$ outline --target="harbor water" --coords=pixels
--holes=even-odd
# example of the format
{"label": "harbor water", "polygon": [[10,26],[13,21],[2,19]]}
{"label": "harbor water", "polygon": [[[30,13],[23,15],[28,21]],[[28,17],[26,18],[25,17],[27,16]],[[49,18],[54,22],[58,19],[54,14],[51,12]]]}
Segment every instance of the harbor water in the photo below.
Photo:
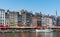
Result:
{"label": "harbor water", "polygon": [[6,32],[0,32],[0,37],[60,37],[60,32],[55,31],[57,32],[37,32],[34,30],[21,30],[23,31],[18,30],[20,31],[16,31]]}

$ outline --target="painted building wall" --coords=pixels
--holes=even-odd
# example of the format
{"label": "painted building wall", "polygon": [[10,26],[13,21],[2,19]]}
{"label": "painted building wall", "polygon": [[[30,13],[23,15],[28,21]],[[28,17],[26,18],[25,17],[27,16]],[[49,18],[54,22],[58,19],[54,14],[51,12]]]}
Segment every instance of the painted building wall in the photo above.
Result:
{"label": "painted building wall", "polygon": [[0,9],[0,25],[5,25],[5,10],[4,9]]}
{"label": "painted building wall", "polygon": [[6,17],[7,17],[6,20],[6,24],[9,25],[17,25],[18,23],[18,12],[10,11],[8,11]]}

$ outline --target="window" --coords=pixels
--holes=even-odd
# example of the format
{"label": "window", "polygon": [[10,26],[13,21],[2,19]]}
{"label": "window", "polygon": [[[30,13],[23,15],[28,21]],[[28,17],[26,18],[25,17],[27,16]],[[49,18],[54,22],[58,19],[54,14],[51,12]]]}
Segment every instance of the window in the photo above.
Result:
{"label": "window", "polygon": [[26,22],[30,22],[30,20],[26,20]]}
{"label": "window", "polygon": [[41,21],[37,21],[37,25],[40,26],[41,26],[42,21],[41,23]]}
{"label": "window", "polygon": [[30,23],[27,23],[27,26],[30,26]]}
{"label": "window", "polygon": [[3,24],[1,23],[0,23],[1,25]]}
{"label": "window", "polygon": [[26,18],[26,22],[30,22],[30,18]]}

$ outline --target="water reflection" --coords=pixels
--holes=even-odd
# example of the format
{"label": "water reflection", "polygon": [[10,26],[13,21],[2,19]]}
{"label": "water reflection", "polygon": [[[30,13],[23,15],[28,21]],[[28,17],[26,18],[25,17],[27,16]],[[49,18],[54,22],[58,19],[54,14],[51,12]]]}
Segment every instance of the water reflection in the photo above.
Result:
{"label": "water reflection", "polygon": [[16,31],[8,32],[0,32],[0,37],[60,37],[60,32],[45,32],[47,33],[43,32],[37,32],[33,31],[29,30],[31,31],[24,31],[14,32]]}

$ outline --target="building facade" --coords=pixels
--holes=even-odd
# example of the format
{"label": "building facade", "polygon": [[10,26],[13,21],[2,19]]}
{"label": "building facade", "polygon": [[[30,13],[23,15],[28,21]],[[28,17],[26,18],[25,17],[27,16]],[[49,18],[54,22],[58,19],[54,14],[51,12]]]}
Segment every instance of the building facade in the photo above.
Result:
{"label": "building facade", "polygon": [[42,13],[40,12],[41,13],[36,13],[35,15],[37,19],[37,26],[42,26]]}
{"label": "building facade", "polygon": [[6,11],[5,16],[5,25],[9,25],[9,15]]}
{"label": "building facade", "polygon": [[42,26],[46,26],[46,15],[42,15]]}
{"label": "building facade", "polygon": [[22,26],[23,22],[22,24],[22,15],[20,14],[18,14],[18,26]]}
{"label": "building facade", "polygon": [[4,9],[0,9],[0,25],[5,25],[5,10]]}
{"label": "building facade", "polygon": [[6,13],[6,24],[10,26],[18,25],[18,12],[13,11],[9,11],[9,9]]}
{"label": "building facade", "polygon": [[60,16],[58,16],[57,19],[57,26],[60,26]]}
{"label": "building facade", "polygon": [[43,15],[42,18],[42,26],[52,26],[53,25],[53,21],[51,17],[50,19],[50,16],[46,15]]}
{"label": "building facade", "polygon": [[32,18],[31,26],[37,26],[37,19],[35,15],[33,15]]}
{"label": "building facade", "polygon": [[57,21],[56,16],[53,16],[53,15],[49,17],[52,19],[52,23],[54,26],[57,25]]}
{"label": "building facade", "polygon": [[46,17],[46,26],[52,26],[53,24],[52,23],[52,19],[50,17]]}
{"label": "building facade", "polygon": [[6,13],[4,9],[0,9],[0,25],[4,25],[15,26],[15,25],[22,26],[49,26],[56,25],[60,25],[60,16],[55,17],[57,16],[53,16],[43,15],[40,11],[40,13],[33,14],[32,12],[29,12],[25,10],[21,10],[20,12],[12,11],[7,10],[7,11]]}
{"label": "building facade", "polygon": [[25,10],[21,10],[22,20],[22,25],[27,26],[31,26],[31,24],[32,22],[31,23],[32,19],[31,16],[32,18],[32,13]]}

